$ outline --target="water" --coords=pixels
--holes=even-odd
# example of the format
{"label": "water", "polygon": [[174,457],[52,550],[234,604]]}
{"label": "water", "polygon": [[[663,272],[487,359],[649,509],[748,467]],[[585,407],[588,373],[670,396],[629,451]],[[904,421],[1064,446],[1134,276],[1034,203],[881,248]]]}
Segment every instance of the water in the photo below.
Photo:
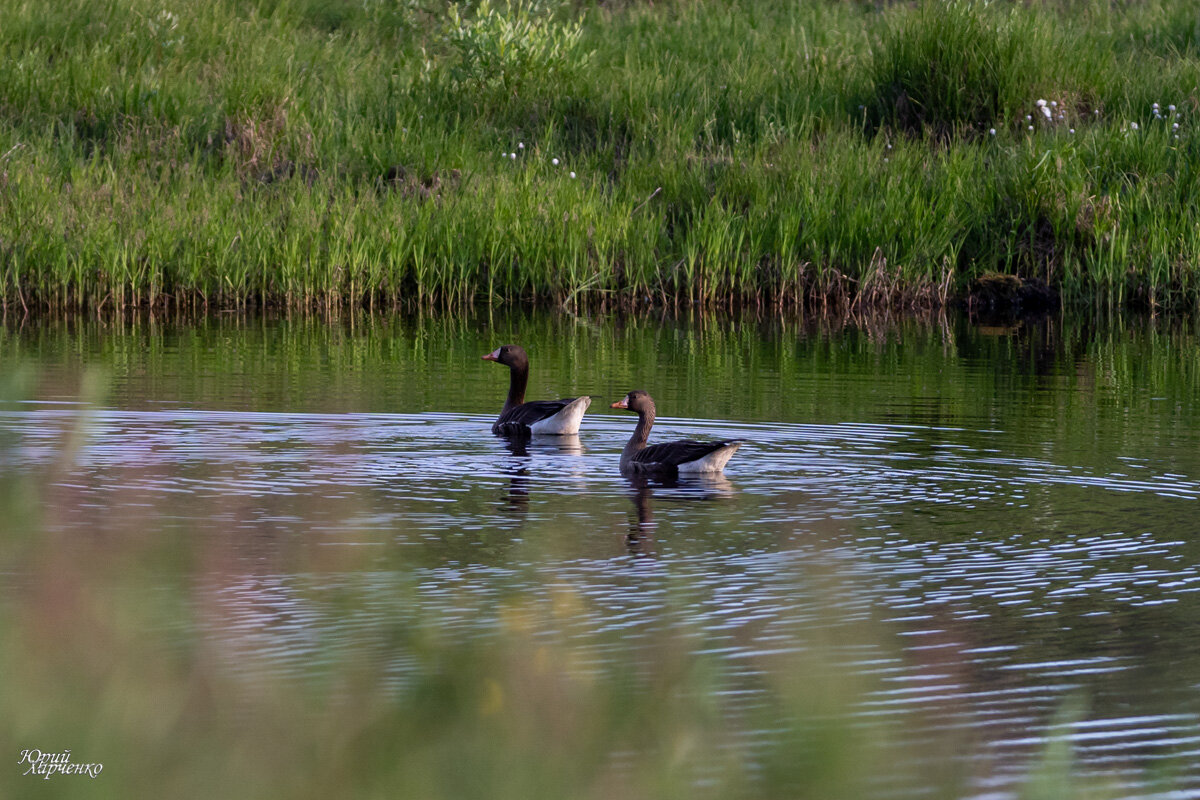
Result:
{"label": "water", "polygon": [[[5,541],[0,557],[13,658],[41,670],[75,672],[20,637],[62,582],[105,597],[92,623],[126,631],[156,659],[183,658],[182,674],[216,672],[232,685],[217,696],[327,685],[370,654],[372,691],[398,699],[430,680],[429,654],[511,640],[562,650],[573,678],[602,681],[617,668],[653,676],[663,669],[665,640],[716,677],[678,677],[688,703],[714,702],[723,735],[710,752],[736,755],[750,785],[806,785],[775,762],[793,759],[797,695],[811,718],[869,734],[885,766],[867,774],[871,795],[1013,797],[1033,786],[1089,786],[1104,795],[1200,797],[1200,605],[1200,545],[1195,537],[1200,482],[1200,352],[1190,325],[1142,320],[1051,320],[991,329],[962,318],[839,324],[787,321],[498,315],[319,322],[224,317],[187,324],[42,323],[1,329],[0,445]],[[674,482],[626,480],[615,465],[634,418],[606,407],[633,387],[651,391],[661,412],[651,441],[685,437],[745,439],[723,478]],[[506,391],[507,371],[478,357],[505,341],[521,341],[532,355],[531,399],[597,394],[579,435],[509,443],[487,431]],[[796,669],[838,700],[813,710],[807,690],[775,685]],[[727,773],[702,763],[684,772],[684,785],[720,792]],[[447,641],[417,647],[395,631],[407,622]],[[104,637],[70,650],[85,661],[113,658]],[[636,773],[638,756],[615,747],[610,755],[618,774]],[[113,721],[89,713],[89,739]],[[125,666],[136,683],[145,664]]]}

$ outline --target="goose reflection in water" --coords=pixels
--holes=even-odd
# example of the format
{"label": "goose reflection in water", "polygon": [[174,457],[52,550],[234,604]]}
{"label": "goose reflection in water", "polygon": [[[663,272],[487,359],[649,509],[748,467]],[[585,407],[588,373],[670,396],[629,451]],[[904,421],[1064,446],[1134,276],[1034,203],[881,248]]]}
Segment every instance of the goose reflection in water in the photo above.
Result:
{"label": "goose reflection in water", "polygon": [[503,496],[502,505],[505,511],[512,513],[516,517],[523,519],[528,512],[529,494],[529,473],[527,460],[529,455],[526,437],[517,437],[506,440],[506,446],[510,453],[517,459],[506,471],[510,475],[509,484]]}
{"label": "goose reflection in water", "polygon": [[504,438],[505,447],[513,457],[503,471],[509,475],[509,484],[504,493],[502,500],[502,508],[518,519],[523,519],[528,511],[530,488],[530,470],[531,452],[538,455],[570,456],[574,463],[557,465],[564,476],[579,478],[582,474],[582,461],[575,458],[585,453],[578,435],[565,434],[550,436],[517,436]]}
{"label": "goose reflection in water", "polygon": [[737,492],[734,486],[722,473],[680,478],[676,476],[653,476],[636,473],[625,477],[631,489],[630,496],[634,505],[636,516],[625,538],[626,548],[630,555],[641,557],[654,555],[654,532],[657,526],[654,516],[653,496],[657,491],[660,496],[683,502],[720,500],[733,498]]}

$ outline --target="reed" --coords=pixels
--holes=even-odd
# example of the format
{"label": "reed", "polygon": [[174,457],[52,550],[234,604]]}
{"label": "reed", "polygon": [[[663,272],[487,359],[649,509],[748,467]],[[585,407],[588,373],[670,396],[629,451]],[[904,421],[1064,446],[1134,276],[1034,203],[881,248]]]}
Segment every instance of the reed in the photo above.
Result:
{"label": "reed", "polygon": [[986,274],[1043,281],[1069,303],[1195,307],[1200,249],[1200,140],[1194,136],[1200,56],[1190,4],[1174,0],[1114,8],[1105,3],[986,4],[958,0],[892,5],[707,0],[658,4],[368,2],[341,0],[185,0],[166,8],[149,0],[67,1],[47,10],[17,0],[1,0],[0,56],[12,67],[0,75],[0,298],[6,307],[103,308],[136,305],[285,305],[293,308],[427,306],[530,301],[568,303],[779,303],[938,304],[966,297]]}

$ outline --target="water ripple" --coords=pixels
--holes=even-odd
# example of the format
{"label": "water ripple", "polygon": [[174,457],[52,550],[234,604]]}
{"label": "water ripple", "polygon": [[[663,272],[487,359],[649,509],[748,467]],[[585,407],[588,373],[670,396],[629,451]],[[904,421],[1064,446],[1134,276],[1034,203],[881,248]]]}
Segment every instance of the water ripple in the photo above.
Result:
{"label": "water ripple", "polygon": [[[878,682],[858,706],[862,720],[886,720],[919,708],[933,732],[969,731],[978,765],[975,797],[1010,797],[1050,738],[1064,735],[1082,762],[1134,785],[1134,766],[1200,754],[1200,710],[1189,685],[1157,681],[1150,646],[1177,660],[1200,645],[1170,633],[1188,619],[1174,617],[1200,588],[1192,542],[1160,533],[1194,517],[1200,482],[1166,462],[1122,458],[1109,471],[1072,463],[1050,448],[1010,442],[1002,430],[883,424],[771,424],[661,418],[654,439],[694,436],[746,440],[723,480],[630,484],[615,468],[633,420],[609,414],[590,415],[580,436],[515,444],[488,435],[489,417],[465,414],[315,414],[89,409],[63,404],[28,404],[0,412],[0,425],[20,443],[0,470],[47,471],[67,504],[51,526],[84,529],[115,509],[152,508],[199,529],[268,523],[332,546],[373,546],[383,558],[398,546],[424,555],[405,569],[416,601],[450,630],[483,637],[500,626],[500,598],[519,590],[546,607],[537,624],[541,636],[593,642],[596,665],[615,647],[639,647],[667,628],[695,631],[697,652],[721,660],[735,677],[725,701],[745,710],[759,700],[753,680],[773,658],[805,653],[820,633],[868,623],[890,631],[896,647],[839,644],[837,666]],[[398,573],[384,561],[378,573],[346,575],[255,574],[214,586],[207,631],[231,661],[287,676],[316,668],[340,646],[367,637],[392,606]],[[555,556],[516,568],[494,552],[534,536],[556,537]],[[1055,728],[1058,711],[1082,691],[1090,702],[1086,718]],[[839,579],[837,614],[829,614],[828,587],[805,576],[824,568]],[[362,601],[351,609],[322,600],[350,586]],[[582,596],[568,616],[554,613],[555,596],[572,591]],[[387,679],[401,686],[414,665],[398,654]],[[334,514],[305,506],[314,497],[346,503]],[[1127,713],[1131,706],[1172,713]],[[1173,796],[1196,796],[1190,783]]]}

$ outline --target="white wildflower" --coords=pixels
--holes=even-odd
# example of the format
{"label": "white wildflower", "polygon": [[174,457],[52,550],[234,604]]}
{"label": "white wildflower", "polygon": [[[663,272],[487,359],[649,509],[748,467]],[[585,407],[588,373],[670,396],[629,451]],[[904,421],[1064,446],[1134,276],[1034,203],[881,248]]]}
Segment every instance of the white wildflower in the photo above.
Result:
{"label": "white wildflower", "polygon": [[1129,127],[1133,130],[1138,130],[1139,128],[1138,123],[1136,122],[1131,122]]}
{"label": "white wildflower", "polygon": [[524,149],[525,147],[524,143],[523,142],[519,142],[518,145],[518,149]]}
{"label": "white wildflower", "polygon": [[1041,110],[1043,115],[1046,119],[1050,119],[1052,115],[1051,110],[1047,107],[1042,105]]}
{"label": "white wildflower", "polygon": [[552,158],[552,165],[556,166],[560,163],[558,158]]}
{"label": "white wildflower", "polygon": [[989,131],[990,135],[995,136],[997,132],[995,128],[990,128]]}
{"label": "white wildflower", "polygon": [[572,170],[569,174],[570,178],[575,179],[576,177],[576,173],[573,171]]}
{"label": "white wildflower", "polygon": [[1039,108],[1044,107],[1047,105],[1047,101],[1043,99],[1037,99],[1036,104]]}

